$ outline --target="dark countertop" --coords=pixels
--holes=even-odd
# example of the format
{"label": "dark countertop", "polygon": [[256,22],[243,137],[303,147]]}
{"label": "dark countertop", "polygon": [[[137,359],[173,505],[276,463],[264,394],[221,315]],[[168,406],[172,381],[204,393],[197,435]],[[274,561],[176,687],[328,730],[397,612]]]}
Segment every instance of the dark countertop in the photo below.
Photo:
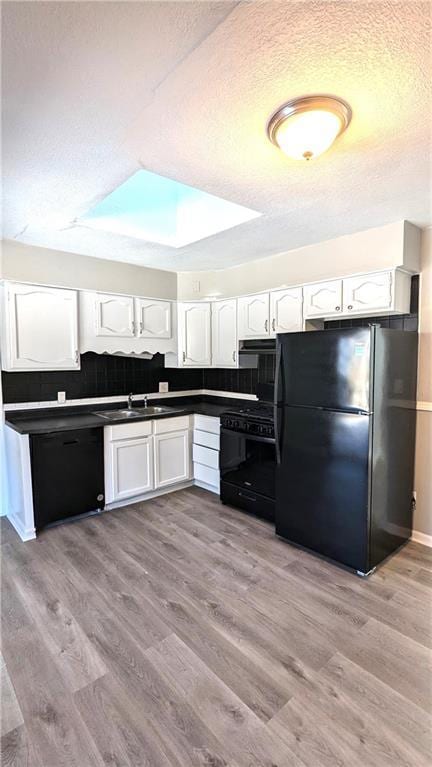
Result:
{"label": "dark countertop", "polygon": [[[133,423],[143,420],[152,420],[189,414],[200,414],[214,417],[218,417],[227,410],[246,404],[250,404],[250,400],[204,396],[196,397],[178,397],[155,399],[150,400],[149,405],[160,405],[166,407],[173,408],[173,412],[152,415],[133,418],[118,419],[111,421],[95,414],[95,411],[105,411],[114,410],[126,407],[125,403],[112,403],[105,405],[96,403],[92,405],[59,408],[12,411],[5,411],[6,424],[21,434],[39,434],[129,423]],[[143,401],[138,399],[133,401],[135,407],[143,407]]]}

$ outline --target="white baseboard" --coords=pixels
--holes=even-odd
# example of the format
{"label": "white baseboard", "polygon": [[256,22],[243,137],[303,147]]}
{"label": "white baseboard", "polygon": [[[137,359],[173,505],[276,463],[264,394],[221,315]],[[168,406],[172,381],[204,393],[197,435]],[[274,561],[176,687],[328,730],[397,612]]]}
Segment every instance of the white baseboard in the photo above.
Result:
{"label": "white baseboard", "polygon": [[36,538],[36,533],[35,529],[26,530],[22,525],[19,519],[16,515],[12,514],[8,514],[7,517],[9,521],[12,525],[23,542],[25,542]]}
{"label": "white baseboard", "polygon": [[432,535],[425,534],[419,531],[414,530],[412,531],[411,540],[413,541],[432,548]]}

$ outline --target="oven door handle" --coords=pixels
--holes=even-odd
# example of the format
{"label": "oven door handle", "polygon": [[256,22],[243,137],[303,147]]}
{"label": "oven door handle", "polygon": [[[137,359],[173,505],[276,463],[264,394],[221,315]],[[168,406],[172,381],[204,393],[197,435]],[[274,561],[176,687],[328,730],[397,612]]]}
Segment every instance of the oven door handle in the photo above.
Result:
{"label": "oven door handle", "polygon": [[264,443],[275,444],[275,439],[271,437],[266,437],[257,435],[253,435],[246,432],[242,432],[227,428],[228,427],[221,427],[221,433],[226,433],[230,435],[235,435],[238,437],[242,437],[248,440],[260,442]]}
{"label": "oven door handle", "polygon": [[[275,437],[276,459],[277,466],[281,464],[281,443],[283,419],[283,409],[279,405],[279,391],[282,374],[282,346],[280,342],[277,342],[277,349],[274,394],[274,421]],[[279,419],[281,419],[281,423],[279,426]]]}

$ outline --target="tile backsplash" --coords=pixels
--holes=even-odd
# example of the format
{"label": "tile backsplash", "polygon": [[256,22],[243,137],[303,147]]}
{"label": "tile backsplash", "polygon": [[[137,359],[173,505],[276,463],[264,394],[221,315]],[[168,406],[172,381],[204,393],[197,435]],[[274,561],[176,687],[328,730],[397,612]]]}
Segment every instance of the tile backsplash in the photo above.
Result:
{"label": "tile backsplash", "polygon": [[[56,400],[58,391],[65,391],[67,399],[124,395],[130,393],[157,392],[159,381],[168,381],[170,391],[176,391],[201,388],[254,394],[258,383],[267,383],[274,380],[275,366],[275,355],[259,354],[257,369],[173,369],[164,367],[164,356],[158,354],[149,360],[91,353],[81,354],[81,371],[37,372],[2,372],[3,399],[4,403]],[[402,316],[338,320],[325,322],[325,328],[366,326],[371,322],[377,322],[384,326],[416,331],[418,323],[418,277],[413,277],[410,314]]]}

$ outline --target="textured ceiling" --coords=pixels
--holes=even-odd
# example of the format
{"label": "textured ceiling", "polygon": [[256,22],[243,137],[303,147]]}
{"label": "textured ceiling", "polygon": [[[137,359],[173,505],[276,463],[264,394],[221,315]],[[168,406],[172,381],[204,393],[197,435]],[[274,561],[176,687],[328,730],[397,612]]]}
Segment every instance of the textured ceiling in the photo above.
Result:
{"label": "textured ceiling", "polygon": [[[221,268],[404,218],[422,226],[432,223],[430,196],[431,152],[431,102],[430,4],[413,2],[286,2],[58,2],[7,2],[3,4],[3,152],[4,236],[24,242],[88,255],[177,270]],[[141,166],[262,212],[262,217],[178,250],[79,226],[74,221]],[[308,165],[288,160],[264,136],[267,117],[286,99],[314,92],[332,93],[348,100],[353,110],[352,124],[330,152]]]}

